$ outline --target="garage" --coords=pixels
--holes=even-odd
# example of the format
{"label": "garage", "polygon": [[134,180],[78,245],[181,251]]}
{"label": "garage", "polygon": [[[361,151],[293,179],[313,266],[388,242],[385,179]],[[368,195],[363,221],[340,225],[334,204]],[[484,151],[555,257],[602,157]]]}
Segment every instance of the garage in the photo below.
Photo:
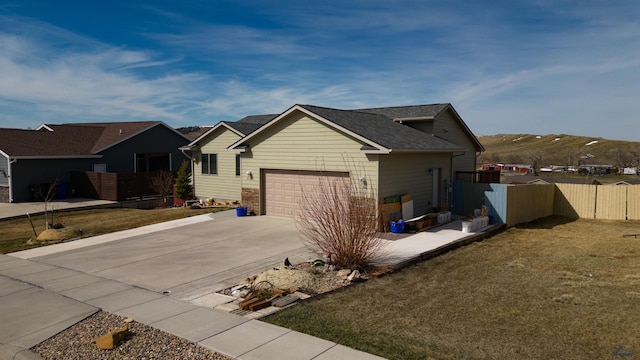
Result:
{"label": "garage", "polygon": [[334,181],[342,181],[349,185],[349,172],[343,172],[314,171],[294,170],[264,170],[264,209],[266,214],[271,215],[290,217],[294,217],[298,215],[298,211],[303,200],[303,193],[310,195],[318,194],[321,190],[321,183],[330,183]]}

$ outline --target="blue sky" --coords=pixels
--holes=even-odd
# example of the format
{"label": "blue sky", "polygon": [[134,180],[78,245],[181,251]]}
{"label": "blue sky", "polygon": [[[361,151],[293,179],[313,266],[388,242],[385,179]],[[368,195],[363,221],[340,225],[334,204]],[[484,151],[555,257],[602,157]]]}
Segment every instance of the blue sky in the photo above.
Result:
{"label": "blue sky", "polygon": [[475,134],[484,135],[503,133],[567,134],[640,141],[640,1],[543,0],[521,1],[379,1],[373,0],[313,1],[91,1],[7,0],[0,3],[0,127],[34,128],[43,123],[161,120],[172,126],[210,125],[222,120],[235,120],[250,114],[279,113],[298,103],[346,109],[451,102]]}

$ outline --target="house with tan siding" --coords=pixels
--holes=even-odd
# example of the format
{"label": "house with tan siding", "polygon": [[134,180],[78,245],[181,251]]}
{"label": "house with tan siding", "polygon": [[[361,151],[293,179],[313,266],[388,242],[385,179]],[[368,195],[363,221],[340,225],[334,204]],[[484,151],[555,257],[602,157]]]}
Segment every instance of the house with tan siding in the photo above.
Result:
{"label": "house with tan siding", "polygon": [[192,155],[192,183],[194,187],[194,195],[201,199],[213,199],[217,201],[232,201],[241,200],[240,155],[227,150],[228,146],[254,131],[263,124],[277,116],[275,115],[260,115],[258,116],[249,116],[235,122],[221,121],[215,125],[181,149],[191,151]]}
{"label": "house with tan siding", "polygon": [[[239,195],[241,201],[254,213],[287,216],[295,216],[304,193],[318,191],[319,180],[351,179],[350,183],[368,187],[378,199],[403,194],[412,194],[415,214],[423,214],[442,204],[451,205],[451,185],[457,171],[474,171],[476,167],[476,155],[485,149],[450,104],[425,105],[349,110],[332,109],[310,105],[295,105],[278,115],[270,115],[260,118],[261,122],[254,122],[255,129],[249,132],[231,131],[234,123],[226,122],[213,128],[190,148],[194,153],[194,175],[196,194],[200,197],[216,196],[227,199],[234,199]],[[225,162],[237,164],[237,168],[224,170],[226,174],[203,174],[202,163],[209,160],[197,154],[215,153],[221,163],[226,148]],[[248,120],[244,119],[236,122],[242,124]],[[224,168],[220,162],[220,172]]]}

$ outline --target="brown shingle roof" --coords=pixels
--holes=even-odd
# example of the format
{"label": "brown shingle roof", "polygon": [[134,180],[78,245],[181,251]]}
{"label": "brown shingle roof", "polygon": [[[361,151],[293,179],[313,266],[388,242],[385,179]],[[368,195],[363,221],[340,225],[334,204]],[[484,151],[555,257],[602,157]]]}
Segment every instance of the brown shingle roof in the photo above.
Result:
{"label": "brown shingle roof", "polygon": [[131,137],[161,123],[157,121],[148,121],[146,122],[122,122],[100,123],[80,123],[56,125],[46,125],[55,130],[61,128],[68,127],[95,128],[102,129],[101,135],[92,148],[92,152],[97,152],[105,148]]}
{"label": "brown shingle roof", "polygon": [[12,157],[78,157],[95,156],[100,151],[161,123],[162,122],[117,122],[113,123],[88,123],[66,124],[48,124],[43,126],[38,130],[0,129],[0,150]]}

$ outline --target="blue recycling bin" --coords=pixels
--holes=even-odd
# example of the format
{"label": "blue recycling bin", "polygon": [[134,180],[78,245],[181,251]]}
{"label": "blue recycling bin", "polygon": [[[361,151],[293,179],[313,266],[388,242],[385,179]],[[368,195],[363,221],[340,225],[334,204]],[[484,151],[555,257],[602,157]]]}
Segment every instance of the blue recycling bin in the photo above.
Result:
{"label": "blue recycling bin", "polygon": [[243,206],[245,207],[237,207],[236,209],[236,213],[237,217],[247,216],[248,209],[247,206]]}
{"label": "blue recycling bin", "polygon": [[68,183],[62,182],[60,183],[58,183],[57,186],[56,191],[57,199],[65,199],[67,198],[68,190]]}
{"label": "blue recycling bin", "polygon": [[404,228],[405,222],[402,220],[398,220],[400,221],[392,221],[390,222],[391,232],[394,233],[402,233],[404,232]]}

